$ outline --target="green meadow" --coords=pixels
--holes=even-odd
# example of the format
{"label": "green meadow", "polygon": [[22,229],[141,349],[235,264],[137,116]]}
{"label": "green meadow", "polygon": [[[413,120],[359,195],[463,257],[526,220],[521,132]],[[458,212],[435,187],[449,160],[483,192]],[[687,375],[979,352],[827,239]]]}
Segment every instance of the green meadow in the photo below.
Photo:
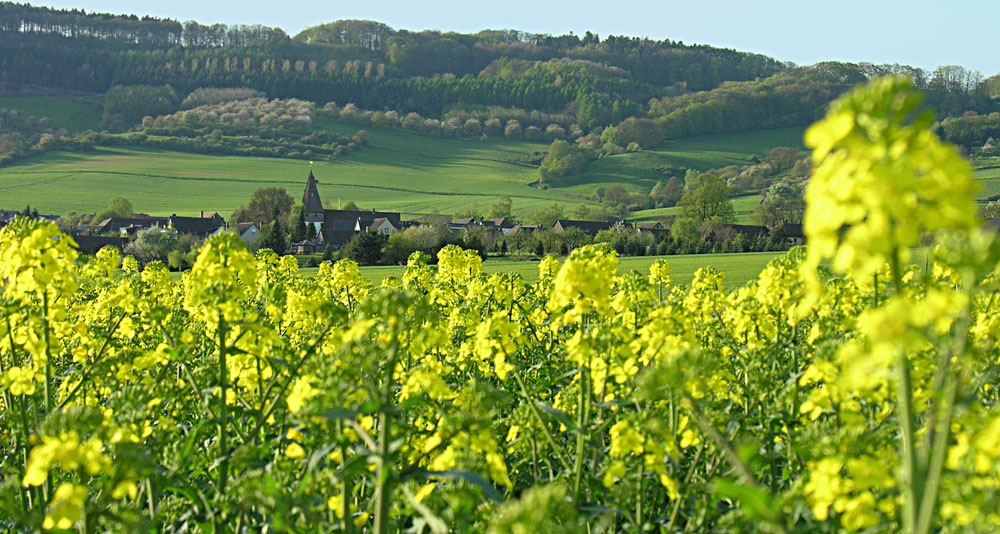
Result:
{"label": "green meadow", "polygon": [[[751,215],[756,207],[762,199],[762,195],[756,194],[737,197],[731,199],[737,224],[748,224]],[[678,209],[675,205],[674,207],[653,209],[636,211],[629,214],[629,220],[647,220],[665,216],[673,216],[678,214]]]}
{"label": "green meadow", "polygon": [[690,168],[702,171],[733,165],[738,166],[750,164],[753,156],[763,159],[773,148],[781,146],[797,148],[803,148],[802,142],[803,128],[786,128],[780,129],[694,137],[666,142],[656,148],[602,158],[589,164],[582,174],[569,178],[558,189],[571,194],[590,195],[597,186],[621,185],[631,191],[648,193],[658,181],[664,181],[677,174],[666,169]]}
{"label": "green meadow", "polygon": [[[0,194],[6,207],[30,205],[44,212],[60,214],[70,211],[91,212],[102,209],[113,196],[127,197],[138,211],[159,215],[177,214],[191,215],[203,210],[228,214],[248,199],[255,189],[272,186],[282,187],[298,198],[309,169],[307,161],[283,159],[192,154],[140,148],[118,147],[99,147],[88,153],[54,152],[0,169]],[[545,149],[546,144],[504,139],[444,139],[426,136],[399,129],[367,128],[371,146],[330,161],[316,161],[314,171],[320,183],[320,195],[332,206],[351,200],[363,207],[399,211],[406,214],[440,213],[455,214],[475,204],[485,211],[499,196],[511,196],[515,214],[523,214],[555,202],[561,204],[568,211],[578,204],[597,205],[576,195],[580,185],[539,189],[531,186],[537,179],[537,169],[521,161],[530,153]],[[316,126],[346,135],[356,133],[358,126],[320,119]],[[607,159],[623,170],[629,164],[621,155],[599,160],[591,165],[606,165]],[[696,145],[688,141],[683,149],[689,154],[696,152]],[[754,207],[740,207],[739,202],[755,202],[750,199],[738,202],[738,211],[749,213]],[[708,146],[719,143],[713,139]]]}
{"label": "green meadow", "polygon": [[[313,126],[349,137],[364,128],[368,133],[371,146],[330,161],[316,161],[314,167],[321,195],[330,207],[352,200],[364,208],[399,211],[407,215],[434,213],[455,214],[476,205],[484,212],[499,196],[511,196],[515,216],[558,202],[567,213],[578,204],[597,205],[583,198],[592,194],[596,185],[622,184],[635,191],[648,191],[663,175],[659,169],[668,164],[705,170],[731,164],[746,164],[752,155],[762,156],[775,146],[798,146],[802,129],[776,130],[762,133],[712,136],[674,141],[652,150],[609,157],[592,162],[585,173],[543,190],[532,186],[538,179],[537,168],[523,162],[529,154],[547,149],[547,143],[504,139],[442,139],[400,129],[363,126],[318,117]],[[308,172],[308,162],[299,160],[195,154],[129,147],[99,147],[88,153],[53,152],[0,169],[0,208],[11,209],[29,205],[49,214],[99,212],[115,195],[129,199],[137,211],[158,215],[193,215],[205,210],[229,214],[261,187],[282,187],[298,199]],[[100,97],[0,97],[0,107],[16,108],[33,115],[51,117],[55,125],[75,132],[100,125]],[[759,199],[750,197],[736,200],[738,215],[742,221]],[[645,217],[671,214],[669,209],[640,214]]]}
{"label": "green meadow", "polygon": [[1000,168],[983,168],[974,171],[974,176],[981,182],[982,186],[978,196],[982,200],[995,200],[1000,199]]}
{"label": "green meadow", "polygon": [[[319,117],[314,127],[349,136],[365,128],[372,145],[330,161],[315,161],[314,168],[321,194],[330,208],[351,200],[364,208],[399,211],[408,216],[431,213],[456,214],[476,205],[484,212],[499,196],[511,196],[516,216],[557,202],[568,213],[578,204],[597,205],[587,199],[596,187],[620,184],[630,190],[648,192],[656,182],[667,178],[671,169],[690,168],[702,170],[750,163],[752,156],[763,157],[775,146],[801,147],[802,128],[794,128],[698,137],[667,142],[655,149],[607,157],[590,163],[584,173],[542,190],[532,186],[538,178],[537,168],[524,163],[524,157],[547,148],[546,143],[501,138],[477,139],[442,139],[395,128],[368,127]],[[53,152],[0,169],[0,209],[19,209],[28,204],[44,213],[93,212],[103,209],[111,198],[119,196],[129,199],[137,211],[158,215],[195,215],[202,211],[229,214],[261,187],[283,187],[296,199],[301,193],[310,163],[301,160],[196,154],[130,147],[100,147],[86,153]],[[98,127],[100,120],[100,97],[20,97],[0,96],[0,107],[16,108],[33,115],[51,117],[55,125],[73,131]],[[984,183],[980,199],[1000,195],[1000,168],[977,169],[975,176]],[[757,194],[733,199],[737,221],[746,222],[761,198]],[[676,207],[634,212],[630,219],[643,219],[676,214]]]}
{"label": "green meadow", "polygon": [[[129,199],[137,211],[160,215],[173,213],[191,215],[203,210],[228,214],[246,201],[255,190],[264,187],[284,187],[294,198],[300,197],[310,165],[307,161],[272,158],[206,155],[127,147],[99,147],[88,153],[53,152],[0,169],[0,195],[6,208],[30,205],[46,213],[91,212],[105,207],[109,199],[118,195]],[[518,162],[533,151],[545,149],[544,144],[498,139],[485,142],[466,139],[448,140],[420,135],[398,129],[368,128],[371,146],[330,161],[315,161],[314,170],[323,199],[332,206],[351,200],[365,208],[400,211],[407,214],[460,212],[475,203],[485,210],[502,194],[512,197],[515,213],[523,213],[557,202],[570,207],[580,202],[555,192],[529,187],[537,178],[537,168]],[[356,125],[319,121],[318,126],[353,135],[358,129]]]}
{"label": "green meadow", "polygon": [[51,119],[55,128],[63,128],[72,133],[84,131],[89,129],[98,130],[102,119],[102,108],[103,96],[65,96],[61,97],[41,96],[8,96],[0,95],[0,108],[15,109],[29,116],[34,116],[38,118],[47,117]]}
{"label": "green meadow", "polygon": [[[784,252],[760,252],[762,253],[718,254],[634,257],[620,257],[619,273],[626,273],[634,271],[647,274],[650,266],[656,259],[666,259],[671,268],[671,277],[674,284],[685,285],[690,284],[697,269],[705,267],[711,267],[725,273],[725,288],[730,289],[739,287],[758,276],[760,272],[772,259],[784,255]],[[499,258],[491,258],[483,264],[484,273],[489,274],[504,272],[517,274],[530,283],[538,280],[538,261],[517,261]],[[379,283],[387,277],[399,277],[404,267],[398,266],[373,266],[359,268],[363,277],[373,283]],[[306,276],[314,276],[318,268],[303,268],[300,272]]]}

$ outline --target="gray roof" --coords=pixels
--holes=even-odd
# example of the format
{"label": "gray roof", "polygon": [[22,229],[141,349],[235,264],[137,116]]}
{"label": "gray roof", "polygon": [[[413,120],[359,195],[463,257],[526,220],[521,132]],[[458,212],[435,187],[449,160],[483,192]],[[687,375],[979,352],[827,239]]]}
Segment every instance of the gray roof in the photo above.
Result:
{"label": "gray roof", "polygon": [[306,213],[319,213],[324,212],[321,199],[318,192],[317,182],[311,169],[308,176],[303,198],[303,204]]}
{"label": "gray roof", "polygon": [[96,235],[104,233],[117,233],[123,228],[135,227],[144,229],[147,228],[167,226],[169,219],[164,217],[151,217],[147,218],[143,217],[137,218],[112,217],[101,221],[92,227],[92,234]]}
{"label": "gray roof", "polygon": [[592,235],[594,235],[601,231],[609,229],[613,226],[611,223],[590,221],[568,220],[557,220],[553,227],[553,231],[558,233],[572,228],[576,228]]}
{"label": "gray roof", "polygon": [[169,218],[170,226],[180,234],[191,234],[200,237],[206,237],[226,227],[226,223],[219,218],[183,217],[173,215]]}

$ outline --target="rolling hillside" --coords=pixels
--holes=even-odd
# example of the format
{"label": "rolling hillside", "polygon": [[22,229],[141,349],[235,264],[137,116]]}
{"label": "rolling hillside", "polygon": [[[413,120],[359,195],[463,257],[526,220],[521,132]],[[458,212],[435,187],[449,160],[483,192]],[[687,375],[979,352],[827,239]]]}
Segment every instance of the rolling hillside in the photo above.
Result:
{"label": "rolling hillside", "polygon": [[[328,203],[352,200],[365,208],[396,210],[409,214],[461,212],[476,202],[484,211],[501,195],[511,196],[515,214],[521,214],[557,202],[567,210],[579,204],[597,205],[580,197],[591,194],[596,184],[624,184],[628,189],[648,191],[657,180],[655,168],[664,165],[683,165],[701,169],[746,162],[751,154],[764,155],[777,143],[793,143],[801,134],[794,130],[780,130],[764,135],[709,136],[672,142],[655,150],[609,157],[592,163],[585,174],[563,186],[542,190],[529,186],[537,180],[537,169],[522,162],[529,153],[545,150],[548,144],[504,139],[445,139],[417,134],[403,129],[367,128],[372,146],[330,162],[316,161],[315,172],[320,181],[320,193]],[[55,152],[0,169],[0,197],[6,210],[30,205],[46,213],[89,212],[103,208],[112,196],[129,198],[137,210],[154,214],[196,214],[202,210],[229,214],[259,188],[270,186],[284,187],[296,198],[300,193],[309,164],[299,160],[190,154],[137,148],[101,147],[87,154]],[[358,125],[318,118],[315,127],[353,136]],[[53,121],[66,123],[79,112],[71,103],[56,109]],[[736,209],[741,213],[752,211],[753,205]]]}
{"label": "rolling hillside", "polygon": [[[666,178],[662,169],[686,167],[701,170],[748,163],[751,156],[761,157],[776,146],[801,146],[802,129],[796,128],[696,137],[668,142],[653,149],[603,158],[590,163],[585,172],[547,190],[536,189],[537,169],[522,162],[529,153],[545,150],[548,144],[504,139],[442,139],[395,128],[366,127],[372,146],[330,162],[316,161],[315,168],[323,198],[332,205],[351,200],[366,208],[401,211],[407,215],[462,212],[475,202],[484,211],[501,195],[511,196],[515,214],[520,215],[556,202],[568,211],[578,204],[597,205],[582,198],[591,195],[595,187],[619,184],[632,191],[648,192],[657,181]],[[0,169],[0,209],[17,209],[30,205],[45,213],[94,212],[106,206],[109,199],[118,195],[130,199],[138,211],[161,215],[216,211],[228,215],[260,187],[279,186],[298,198],[309,163],[299,160],[190,154],[147,149],[102,147],[88,153],[55,152]],[[52,117],[54,126],[77,130],[96,127],[100,120],[99,104],[94,97],[7,97],[0,97],[0,106],[15,107],[29,113]],[[983,183],[982,200],[1000,195],[1000,169],[990,168],[975,171]],[[756,194],[733,199],[737,219],[744,223],[761,198]],[[339,134],[354,135],[359,125],[319,118],[314,126]],[[646,219],[675,213],[675,207],[634,212],[630,219]]]}
{"label": "rolling hillside", "polygon": [[772,149],[779,146],[803,148],[802,139],[804,128],[785,128],[781,129],[728,134],[709,135],[669,141],[652,149],[606,157],[590,163],[582,174],[570,178],[560,185],[561,190],[575,194],[590,195],[597,186],[621,185],[632,191],[648,193],[658,181],[667,179],[672,175],[660,171],[665,167],[697,169],[701,171],[733,165],[747,165],[752,154],[762,158]]}
{"label": "rolling hillside", "polygon": [[51,118],[54,129],[63,128],[72,133],[88,130],[98,130],[101,122],[101,105],[103,100],[103,96],[22,96],[0,95],[0,108],[15,109],[30,116]]}

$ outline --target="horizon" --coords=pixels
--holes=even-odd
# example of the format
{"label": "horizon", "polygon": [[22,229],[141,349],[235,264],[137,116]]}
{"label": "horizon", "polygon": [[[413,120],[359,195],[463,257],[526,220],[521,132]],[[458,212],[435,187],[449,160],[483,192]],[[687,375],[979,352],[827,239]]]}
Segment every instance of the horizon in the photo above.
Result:
{"label": "horizon", "polygon": [[[824,61],[908,65],[930,71],[945,65],[959,65],[988,77],[1000,73],[1000,55],[996,55],[993,21],[1000,19],[1000,2],[970,1],[949,3],[921,0],[911,2],[863,3],[858,0],[844,1],[837,11],[827,12],[822,5],[804,5],[786,0],[750,4],[728,0],[696,5],[647,4],[641,1],[627,0],[612,12],[591,0],[567,8],[516,0],[497,6],[478,6],[474,13],[455,0],[442,0],[414,5],[394,0],[373,5],[342,5],[332,9],[310,0],[290,0],[277,12],[272,4],[253,2],[240,4],[238,11],[225,4],[207,4],[184,0],[139,9],[135,3],[118,0],[51,1],[31,4],[61,9],[82,9],[90,13],[130,14],[210,24],[255,24],[280,28],[292,36],[307,28],[338,20],[375,20],[398,30],[473,33],[486,29],[507,29],[554,35],[595,33],[603,39],[610,35],[677,41],[760,54],[799,65],[809,65]],[[823,19],[821,28],[808,22]]]}

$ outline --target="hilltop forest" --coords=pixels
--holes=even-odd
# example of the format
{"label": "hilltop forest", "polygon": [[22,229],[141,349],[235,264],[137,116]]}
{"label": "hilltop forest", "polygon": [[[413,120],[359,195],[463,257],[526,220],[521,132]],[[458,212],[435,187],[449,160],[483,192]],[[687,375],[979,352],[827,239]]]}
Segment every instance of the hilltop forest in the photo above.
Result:
{"label": "hilltop forest", "polygon": [[803,69],[762,55],[668,40],[659,41],[622,36],[532,34],[513,30],[487,30],[474,34],[397,30],[374,21],[340,21],[311,27],[292,37],[277,27],[224,25],[36,7],[25,4],[0,3],[0,90],[39,86],[102,93],[117,85],[167,85],[184,95],[200,87],[249,87],[275,98],[297,98],[319,103],[353,103],[364,109],[412,112],[437,118],[460,109],[474,110],[494,106],[568,115],[585,129],[616,124],[632,116],[656,120],[664,137],[807,123],[818,118],[821,107],[848,88],[875,75],[890,72],[911,73],[917,87],[930,95],[929,102],[945,116],[992,111],[1000,85],[959,67],[943,67],[931,72],[898,65],[886,66],[825,63]]}

